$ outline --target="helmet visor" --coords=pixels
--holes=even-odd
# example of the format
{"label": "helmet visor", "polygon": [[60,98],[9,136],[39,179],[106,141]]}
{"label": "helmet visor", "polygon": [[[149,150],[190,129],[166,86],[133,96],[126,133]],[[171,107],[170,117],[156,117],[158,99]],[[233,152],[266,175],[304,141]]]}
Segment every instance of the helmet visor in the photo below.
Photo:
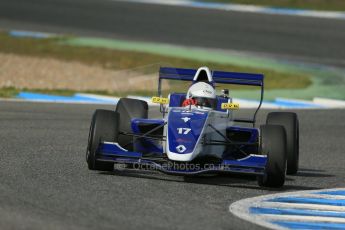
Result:
{"label": "helmet visor", "polygon": [[216,108],[216,99],[201,97],[194,97],[194,98],[196,101],[196,105],[198,106],[212,108],[212,109]]}

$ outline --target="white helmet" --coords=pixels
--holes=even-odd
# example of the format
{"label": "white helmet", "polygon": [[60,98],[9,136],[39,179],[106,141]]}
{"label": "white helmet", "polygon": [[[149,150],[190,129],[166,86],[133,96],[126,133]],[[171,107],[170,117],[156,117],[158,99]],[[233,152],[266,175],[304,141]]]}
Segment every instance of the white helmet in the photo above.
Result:
{"label": "white helmet", "polygon": [[215,108],[216,104],[216,92],[214,88],[214,87],[207,83],[203,82],[197,82],[190,87],[187,93],[187,99],[192,98],[196,100],[196,105],[199,106],[211,108]]}

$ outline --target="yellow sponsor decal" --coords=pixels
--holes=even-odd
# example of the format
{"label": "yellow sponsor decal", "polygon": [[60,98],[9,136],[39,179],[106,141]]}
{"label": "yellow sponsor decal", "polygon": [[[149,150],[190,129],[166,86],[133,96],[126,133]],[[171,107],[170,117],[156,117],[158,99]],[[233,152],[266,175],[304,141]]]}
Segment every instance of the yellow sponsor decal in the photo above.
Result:
{"label": "yellow sponsor decal", "polygon": [[238,110],[239,108],[239,103],[222,103],[221,105],[221,109],[226,110],[224,109],[229,110]]}
{"label": "yellow sponsor decal", "polygon": [[169,103],[169,99],[168,98],[156,97],[152,97],[152,103],[163,104],[168,104]]}

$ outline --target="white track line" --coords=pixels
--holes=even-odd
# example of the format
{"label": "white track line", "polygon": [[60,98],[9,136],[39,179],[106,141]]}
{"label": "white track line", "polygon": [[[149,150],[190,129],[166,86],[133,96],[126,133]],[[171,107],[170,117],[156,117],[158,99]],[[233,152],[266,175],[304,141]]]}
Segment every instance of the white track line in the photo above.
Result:
{"label": "white track line", "polygon": [[319,192],[336,191],[344,191],[345,188],[339,188],[337,189],[311,190],[294,192],[280,193],[244,199],[239,201],[235,202],[229,206],[229,211],[236,216],[249,222],[263,226],[272,229],[288,229],[281,226],[273,224],[269,221],[275,221],[279,220],[288,221],[293,221],[293,220],[301,222],[305,221],[319,223],[319,222],[338,223],[345,224],[345,218],[337,217],[306,216],[263,214],[251,213],[249,208],[254,208],[256,207],[284,209],[288,208],[291,209],[304,209],[309,210],[322,211],[345,212],[345,206],[329,205],[326,204],[324,205],[297,203],[271,202],[270,200],[277,198],[292,197],[309,198],[324,199],[343,200],[339,199],[339,195],[318,194]]}
{"label": "white track line", "polygon": [[268,221],[278,221],[276,220],[283,221],[295,221],[304,222],[302,221],[309,222],[313,222],[317,223],[318,222],[337,223],[345,223],[345,218],[332,217],[314,216],[308,216],[288,215],[280,215],[267,214],[263,215],[260,215],[260,217]]}
{"label": "white track line", "polygon": [[341,200],[345,200],[345,196],[340,195],[336,195],[335,197],[335,195],[321,194],[304,194],[297,197],[306,198],[311,198],[324,199]]}

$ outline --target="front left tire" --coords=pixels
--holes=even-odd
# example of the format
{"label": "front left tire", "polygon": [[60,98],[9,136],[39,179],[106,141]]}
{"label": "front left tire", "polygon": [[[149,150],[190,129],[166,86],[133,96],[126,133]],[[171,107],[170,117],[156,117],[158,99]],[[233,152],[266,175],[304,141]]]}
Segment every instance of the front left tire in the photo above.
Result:
{"label": "front left tire", "polygon": [[264,187],[271,187],[275,188],[283,186],[285,182],[287,162],[286,145],[286,134],[285,130],[283,126],[275,125],[262,125],[260,128],[260,144],[261,154],[268,156],[264,175],[258,177],[258,182],[259,186]]}
{"label": "front left tire", "polygon": [[287,144],[287,174],[292,175],[298,173],[299,163],[299,124],[297,114],[292,112],[270,112],[267,117],[266,124],[276,125],[280,125],[284,127],[286,132]]}
{"label": "front left tire", "polygon": [[117,142],[118,137],[119,121],[119,115],[116,111],[102,110],[99,109],[94,112],[91,123],[89,132],[88,143],[86,154],[86,159],[88,166],[89,170],[113,171],[114,167],[114,163],[97,161],[97,153],[99,145],[103,141],[113,142]]}

